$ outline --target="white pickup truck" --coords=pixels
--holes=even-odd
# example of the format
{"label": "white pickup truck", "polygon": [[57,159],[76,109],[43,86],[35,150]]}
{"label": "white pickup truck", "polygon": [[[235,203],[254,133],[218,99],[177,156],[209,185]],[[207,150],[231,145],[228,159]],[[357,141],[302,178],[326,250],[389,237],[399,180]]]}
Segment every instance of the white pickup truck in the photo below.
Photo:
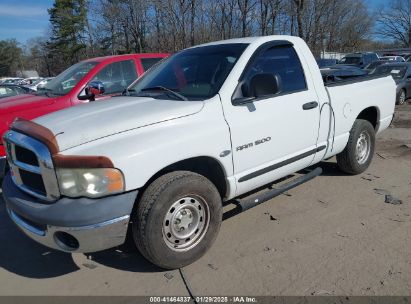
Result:
{"label": "white pickup truck", "polygon": [[[237,198],[241,208],[246,209],[273,197],[280,192],[302,183],[320,174],[322,169],[317,168],[280,188],[247,195],[253,190],[336,155],[339,167],[348,174],[357,174],[366,170],[372,160],[375,144],[375,135],[389,126],[393,117],[396,89],[392,76],[364,77],[338,82],[324,83],[315,59],[303,39],[287,36],[269,36],[228,40],[201,45],[181,51],[160,63],[129,87],[126,95],[102,102],[93,102],[44,116],[33,121],[16,120],[4,137],[10,171],[3,180],[3,194],[10,217],[29,237],[49,247],[68,252],[93,252],[123,244],[127,236],[132,237],[141,253],[151,262],[161,267],[171,269],[188,265],[203,255],[215,240],[221,224],[223,202]],[[94,88],[93,94],[99,94],[99,88]]]}

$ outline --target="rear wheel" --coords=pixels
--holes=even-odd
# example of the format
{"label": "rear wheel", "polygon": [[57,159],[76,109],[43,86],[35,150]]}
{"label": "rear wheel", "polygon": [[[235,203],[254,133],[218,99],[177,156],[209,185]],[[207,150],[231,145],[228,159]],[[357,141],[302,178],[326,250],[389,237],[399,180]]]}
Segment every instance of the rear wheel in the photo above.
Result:
{"label": "rear wheel", "polygon": [[397,100],[397,104],[401,105],[405,104],[406,100],[406,93],[404,89],[403,88],[400,92],[400,94],[398,96]]}
{"label": "rear wheel", "polygon": [[133,215],[132,234],[135,242],[142,255],[155,265],[168,269],[175,269],[188,265],[201,257],[210,248],[218,233],[222,217],[222,205],[220,196],[214,184],[202,175],[185,171],[178,171],[163,175],[148,186],[141,198]]}
{"label": "rear wheel", "polygon": [[373,157],[375,145],[375,132],[373,127],[369,121],[359,119],[355,121],[350,133],[349,139],[347,145],[343,151],[337,155],[337,162],[338,166],[343,172],[351,174],[359,174],[365,171],[370,164]]}

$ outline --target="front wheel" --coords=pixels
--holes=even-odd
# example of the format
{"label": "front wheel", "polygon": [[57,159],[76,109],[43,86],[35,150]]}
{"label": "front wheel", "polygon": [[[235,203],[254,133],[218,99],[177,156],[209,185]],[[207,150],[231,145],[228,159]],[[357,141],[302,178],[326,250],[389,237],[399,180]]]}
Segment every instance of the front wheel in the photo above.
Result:
{"label": "front wheel", "polygon": [[218,233],[222,218],[222,207],[221,198],[214,184],[202,175],[186,171],[178,171],[163,175],[149,185],[142,196],[133,215],[132,234],[137,247],[144,257],[157,266],[168,269],[176,269],[190,264],[201,257],[211,246]]}
{"label": "front wheel", "polygon": [[337,163],[339,168],[344,172],[350,174],[359,174],[365,171],[370,164],[373,157],[375,146],[375,132],[373,127],[369,121],[357,119],[352,127],[347,145],[343,151],[337,155]]}

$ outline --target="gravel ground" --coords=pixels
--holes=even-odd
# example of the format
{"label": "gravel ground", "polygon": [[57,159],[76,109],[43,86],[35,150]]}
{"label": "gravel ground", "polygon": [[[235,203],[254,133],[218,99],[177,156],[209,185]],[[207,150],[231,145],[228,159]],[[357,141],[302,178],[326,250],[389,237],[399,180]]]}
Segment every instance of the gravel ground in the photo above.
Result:
{"label": "gravel ground", "polygon": [[[411,115],[411,105],[397,108],[394,126],[383,132],[378,138],[376,156],[367,172],[357,176],[345,176],[336,169],[334,158],[319,165],[325,170],[323,175],[274,199],[248,211],[225,220],[215,245],[202,259],[180,271],[163,271],[151,265],[131,248],[121,247],[87,256],[80,254],[68,254],[50,250],[30,240],[15,228],[6,215],[3,200],[0,201],[0,295],[188,295],[188,286],[194,295],[410,295],[411,291]],[[182,278],[182,272],[186,280],[185,284]]]}

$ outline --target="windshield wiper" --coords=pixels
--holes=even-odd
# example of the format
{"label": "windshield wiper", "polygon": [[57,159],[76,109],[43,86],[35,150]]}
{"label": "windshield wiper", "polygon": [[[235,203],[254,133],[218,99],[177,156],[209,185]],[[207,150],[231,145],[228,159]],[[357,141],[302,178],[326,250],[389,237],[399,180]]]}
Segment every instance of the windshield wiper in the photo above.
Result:
{"label": "windshield wiper", "polygon": [[136,91],[133,89],[129,89],[127,88],[123,90],[122,95],[123,96],[131,96],[131,93]]}
{"label": "windshield wiper", "polygon": [[157,91],[159,90],[164,91],[170,93],[175,96],[179,98],[181,100],[187,101],[188,99],[184,96],[168,88],[161,86],[153,86],[155,87],[150,87],[142,89],[141,91]]}

